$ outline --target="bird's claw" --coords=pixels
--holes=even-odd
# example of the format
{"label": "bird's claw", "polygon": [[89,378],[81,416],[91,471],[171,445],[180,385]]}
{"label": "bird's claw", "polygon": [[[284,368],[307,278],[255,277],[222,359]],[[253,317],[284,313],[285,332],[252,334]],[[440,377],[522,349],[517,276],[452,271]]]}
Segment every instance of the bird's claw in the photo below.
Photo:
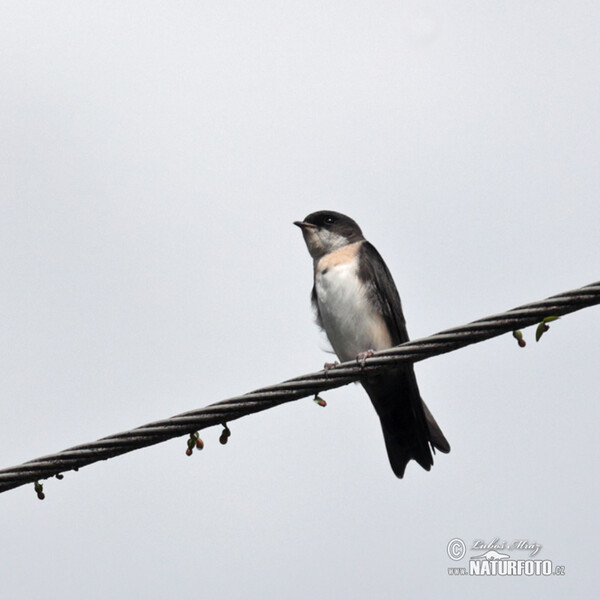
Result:
{"label": "bird's claw", "polygon": [[332,363],[326,362],[324,365],[324,369],[326,377],[327,376],[329,371],[339,365],[339,362],[335,361],[336,362],[330,362]]}
{"label": "bird's claw", "polygon": [[360,365],[361,369],[364,369],[365,365],[367,359],[373,356],[375,352],[375,350],[371,349],[366,350],[368,351],[362,352],[361,352],[357,355],[356,360],[357,364]]}

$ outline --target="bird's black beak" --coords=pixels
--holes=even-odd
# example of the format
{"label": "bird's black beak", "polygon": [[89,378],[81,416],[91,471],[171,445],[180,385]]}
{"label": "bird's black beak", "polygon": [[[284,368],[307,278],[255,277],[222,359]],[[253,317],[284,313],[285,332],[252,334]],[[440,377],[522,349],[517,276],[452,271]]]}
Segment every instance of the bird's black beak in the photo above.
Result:
{"label": "bird's black beak", "polygon": [[310,223],[308,223],[301,221],[295,221],[293,224],[299,227],[304,231],[306,229],[315,229],[318,227],[317,226]]}

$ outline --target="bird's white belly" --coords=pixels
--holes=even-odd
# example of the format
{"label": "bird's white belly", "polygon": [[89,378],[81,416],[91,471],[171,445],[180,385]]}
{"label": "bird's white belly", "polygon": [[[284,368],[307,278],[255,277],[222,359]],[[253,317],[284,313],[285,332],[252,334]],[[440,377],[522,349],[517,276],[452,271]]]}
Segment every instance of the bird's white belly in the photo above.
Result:
{"label": "bird's white belly", "polygon": [[365,287],[357,276],[357,266],[355,260],[348,263],[336,265],[323,271],[316,270],[315,286],[319,310],[324,328],[331,344],[339,359],[343,361],[354,359],[359,353],[372,349],[376,350],[390,347],[392,343],[383,319],[368,301]]}

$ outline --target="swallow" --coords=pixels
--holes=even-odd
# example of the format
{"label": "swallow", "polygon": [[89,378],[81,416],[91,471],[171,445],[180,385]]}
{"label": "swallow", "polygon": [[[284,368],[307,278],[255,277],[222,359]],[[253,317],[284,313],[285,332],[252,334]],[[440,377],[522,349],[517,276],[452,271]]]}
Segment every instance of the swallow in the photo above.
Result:
{"label": "swallow", "polygon": [[[303,221],[294,222],[301,230],[314,266],[314,282],[311,297],[317,323],[325,332],[337,357],[343,362],[367,356],[371,352],[396,346],[409,340],[400,298],[389,269],[375,247],[366,240],[358,224],[348,216],[332,211],[320,211],[309,214]],[[428,472],[432,467],[435,450],[445,453],[450,452],[450,445],[421,397],[412,364],[392,367],[379,374],[365,376],[361,381],[379,417],[389,460],[394,474],[399,478],[403,478],[408,462],[413,459]]]}

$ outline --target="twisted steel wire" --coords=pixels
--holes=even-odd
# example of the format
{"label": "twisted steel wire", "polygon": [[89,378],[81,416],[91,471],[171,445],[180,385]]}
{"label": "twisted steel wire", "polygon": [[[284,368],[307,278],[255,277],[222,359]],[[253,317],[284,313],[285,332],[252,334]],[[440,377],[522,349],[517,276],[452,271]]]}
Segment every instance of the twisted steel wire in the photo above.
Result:
{"label": "twisted steel wire", "polygon": [[35,459],[14,467],[0,470],[0,493],[26,484],[129,452],[212,426],[220,424],[285,403],[345,385],[394,364],[412,363],[455,350],[512,331],[539,323],[548,316],[562,316],[589,306],[600,304],[600,281],[581,288],[566,292],[461,326],[446,330],[425,338],[413,340],[392,348],[377,352],[360,364],[355,361],[348,361],[332,368],[301,376],[239,396],[117,434],[89,443],[76,446],[55,454]]}

